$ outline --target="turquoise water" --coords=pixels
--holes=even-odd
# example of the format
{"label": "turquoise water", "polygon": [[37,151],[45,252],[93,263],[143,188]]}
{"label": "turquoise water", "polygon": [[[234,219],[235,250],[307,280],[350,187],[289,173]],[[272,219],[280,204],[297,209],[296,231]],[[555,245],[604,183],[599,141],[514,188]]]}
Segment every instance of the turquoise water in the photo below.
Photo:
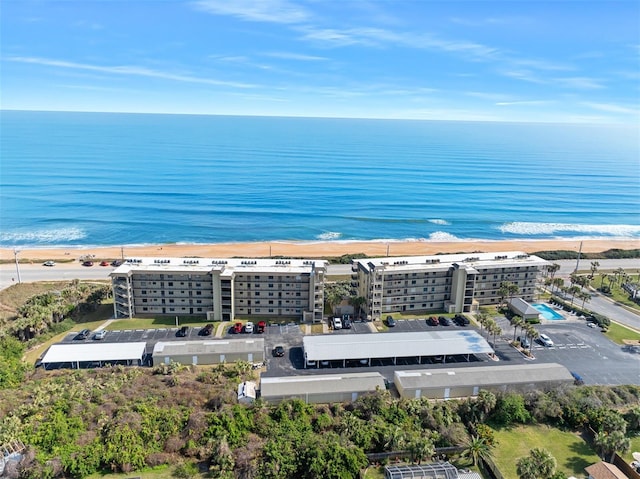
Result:
{"label": "turquoise water", "polygon": [[536,303],[531,305],[539,311],[545,319],[550,320],[564,320],[565,318],[554,310],[546,305],[541,303]]}
{"label": "turquoise water", "polygon": [[640,237],[638,162],[640,144],[638,128],[614,126],[335,119],[1,111],[0,116],[0,246],[111,245],[297,240],[390,240],[419,239],[427,241]]}

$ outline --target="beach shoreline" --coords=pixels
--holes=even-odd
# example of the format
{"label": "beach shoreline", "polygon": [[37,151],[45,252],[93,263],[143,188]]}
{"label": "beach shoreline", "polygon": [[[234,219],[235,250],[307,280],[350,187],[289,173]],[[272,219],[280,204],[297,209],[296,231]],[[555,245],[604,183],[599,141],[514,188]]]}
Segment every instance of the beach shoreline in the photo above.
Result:
{"label": "beach shoreline", "polygon": [[15,250],[21,262],[48,260],[61,261],[74,261],[89,256],[101,260],[141,257],[195,257],[218,258],[244,257],[249,258],[285,257],[300,258],[324,258],[361,253],[371,257],[394,256],[414,256],[459,253],[518,251],[532,253],[544,251],[565,250],[587,253],[598,253],[613,249],[630,250],[640,248],[640,242],[636,239],[587,239],[583,240],[545,239],[530,239],[526,240],[490,240],[441,242],[412,240],[338,241],[312,241],[302,242],[274,241],[235,243],[136,245],[112,246],[32,247],[0,248],[0,261],[15,260]]}

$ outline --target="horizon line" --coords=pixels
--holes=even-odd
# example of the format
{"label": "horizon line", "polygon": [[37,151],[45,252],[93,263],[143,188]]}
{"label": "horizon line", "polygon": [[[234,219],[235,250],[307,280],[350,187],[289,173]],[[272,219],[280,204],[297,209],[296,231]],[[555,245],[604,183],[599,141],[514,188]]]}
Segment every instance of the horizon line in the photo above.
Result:
{"label": "horizon line", "polygon": [[421,118],[398,118],[376,117],[352,116],[310,116],[306,115],[250,114],[210,113],[168,112],[152,112],[118,111],[83,110],[27,109],[5,108],[0,108],[0,112],[23,112],[46,113],[75,113],[131,115],[150,115],[195,116],[238,117],[267,118],[323,119],[350,120],[395,121],[434,122],[487,123],[507,123],[530,124],[541,124],[582,125],[635,126],[635,123],[617,122],[570,121],[514,120],[482,119],[443,119]]}

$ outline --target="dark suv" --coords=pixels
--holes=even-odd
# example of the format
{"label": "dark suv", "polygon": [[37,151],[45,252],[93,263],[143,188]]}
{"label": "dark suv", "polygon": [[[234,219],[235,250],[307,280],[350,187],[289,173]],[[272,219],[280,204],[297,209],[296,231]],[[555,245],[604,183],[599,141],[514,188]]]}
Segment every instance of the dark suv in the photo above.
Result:
{"label": "dark suv", "polygon": [[213,326],[214,325],[210,323],[206,325],[201,329],[200,334],[203,336],[208,336],[212,334]]}
{"label": "dark suv", "polygon": [[283,357],[285,353],[284,347],[282,346],[277,346],[273,349],[272,353],[274,357]]}
{"label": "dark suv", "polygon": [[77,334],[76,339],[82,340],[86,339],[90,336],[91,332],[89,329],[83,329]]}
{"label": "dark suv", "polygon": [[181,337],[185,337],[187,336],[189,331],[189,327],[188,326],[184,326],[180,328],[176,334],[176,336]]}

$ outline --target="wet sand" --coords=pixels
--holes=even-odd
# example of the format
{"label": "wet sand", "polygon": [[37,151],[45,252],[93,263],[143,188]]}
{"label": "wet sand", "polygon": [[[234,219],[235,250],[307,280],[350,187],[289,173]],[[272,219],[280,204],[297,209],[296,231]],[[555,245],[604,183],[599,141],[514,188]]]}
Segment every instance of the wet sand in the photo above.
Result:
{"label": "wet sand", "polygon": [[[61,261],[78,260],[89,255],[97,260],[142,257],[199,257],[222,258],[240,257],[255,258],[271,257],[314,258],[334,257],[349,254],[363,253],[369,256],[404,256],[427,255],[442,253],[456,253],[521,251],[529,253],[557,250],[567,250],[579,252],[581,240],[521,240],[519,241],[465,241],[443,242],[419,241],[339,241],[317,242],[268,242],[201,244],[173,244],[115,247],[36,248],[19,248],[18,257],[22,262],[52,260]],[[634,239],[616,240],[598,240],[582,240],[582,253],[597,253],[612,249],[640,249],[640,242]],[[14,249],[0,248],[0,260],[14,260]]]}

